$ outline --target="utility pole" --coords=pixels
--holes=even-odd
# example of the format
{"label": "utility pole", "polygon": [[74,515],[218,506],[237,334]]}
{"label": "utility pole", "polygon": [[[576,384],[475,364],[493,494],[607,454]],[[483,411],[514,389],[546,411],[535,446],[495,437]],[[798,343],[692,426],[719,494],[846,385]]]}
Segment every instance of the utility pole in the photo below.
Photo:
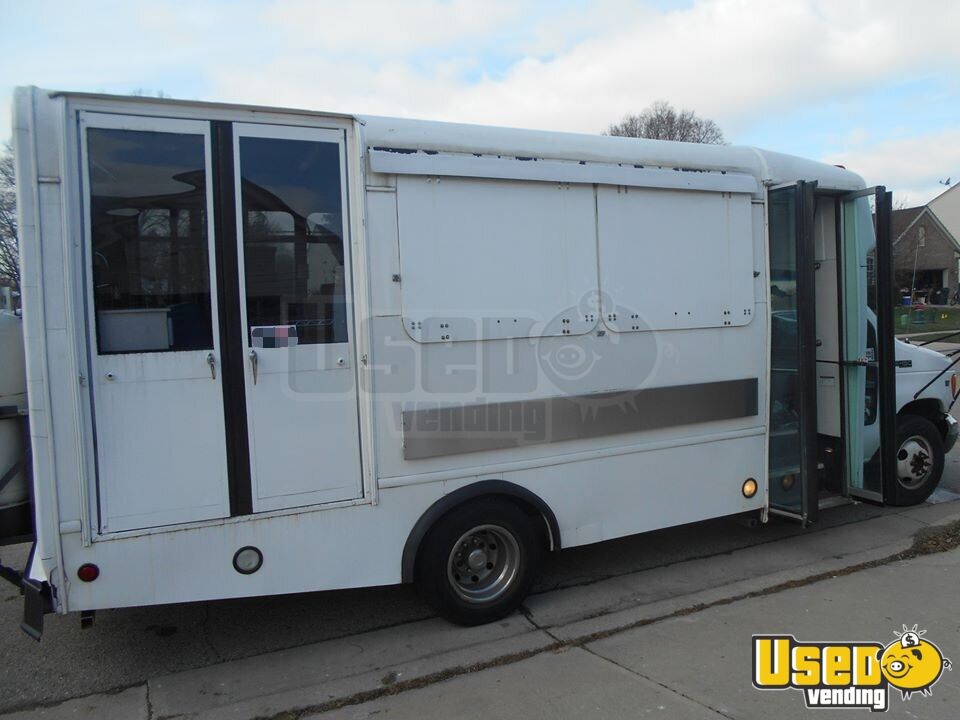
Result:
{"label": "utility pole", "polygon": [[915,302],[915,283],[917,263],[920,246],[919,238],[916,243],[915,254],[915,258],[913,268],[912,278],[911,283],[911,307]]}

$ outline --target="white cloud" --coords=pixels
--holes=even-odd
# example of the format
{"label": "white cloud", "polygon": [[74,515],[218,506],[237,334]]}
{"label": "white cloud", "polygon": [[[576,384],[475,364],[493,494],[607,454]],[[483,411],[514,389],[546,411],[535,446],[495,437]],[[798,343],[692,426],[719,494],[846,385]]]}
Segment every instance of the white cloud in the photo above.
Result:
{"label": "white cloud", "polygon": [[[701,0],[689,8],[665,13],[648,8],[619,11],[620,5],[610,1],[592,22],[590,35],[545,60],[534,52],[516,61],[508,72],[468,84],[443,65],[426,72],[413,69],[408,55],[421,47],[465,37],[474,28],[500,27],[509,14],[498,2],[480,19],[473,4],[417,0],[408,12],[404,3],[356,3],[345,6],[330,27],[310,20],[312,4],[297,1],[274,10],[282,24],[299,27],[297,38],[310,37],[313,56],[301,46],[277,53],[269,64],[243,63],[213,70],[218,94],[253,101],[281,99],[292,104],[367,112],[407,114],[463,121],[596,132],[629,111],[637,111],[660,97],[718,119],[731,135],[759,114],[779,114],[827,99],[837,99],[916,73],[919,68],[960,66],[960,46],[955,41],[955,29],[960,26],[960,2],[936,2],[913,5],[897,2],[804,2],[800,0],[754,3],[737,0]],[[542,53],[554,39],[562,48],[576,32],[567,19],[579,17],[575,13],[547,18],[532,25],[518,47]],[[365,58],[384,54],[389,58],[377,66]],[[353,53],[330,53],[325,50],[349,48]]]}
{"label": "white cloud", "polygon": [[860,146],[854,149],[830,155],[825,161],[846,166],[864,177],[868,184],[883,184],[895,192],[895,202],[903,202],[908,206],[923,205],[946,189],[938,182],[953,174],[953,181],[960,181],[960,129],[959,125],[946,130],[912,137],[897,138]]}
{"label": "white cloud", "polygon": [[[412,52],[475,37],[473,29],[489,32],[516,20],[501,4],[495,4],[486,18],[478,19],[474,5],[419,0],[402,12],[397,4],[377,2],[347,5],[335,23],[314,34],[313,4],[296,0],[273,9],[271,20],[296,33],[302,45],[295,51],[277,53],[266,65],[253,63],[214,70],[217,93],[227,98],[362,113],[406,115],[459,121],[594,132],[661,97],[717,120],[731,137],[760,117],[784,117],[819,106],[839,108],[836,117],[821,113],[823,140],[840,149],[824,159],[844,164],[873,182],[886,184],[909,203],[924,203],[938,192],[938,179],[960,169],[960,128],[910,137],[910,128],[898,130],[899,139],[884,139],[870,126],[871,116],[858,116],[858,96],[949,67],[960,74],[960,47],[953,36],[960,23],[960,3],[840,2],[701,0],[688,8],[665,13],[640,4],[606,0],[592,13],[581,10],[545,16],[514,39],[519,57],[505,73],[483,74],[472,84],[462,80],[476,53],[450,51],[449,59],[424,70],[410,62]],[[366,62],[365,55],[384,56],[378,63]],[[355,44],[356,53],[339,52]]]}
{"label": "white cloud", "polygon": [[[409,0],[316,0],[284,0],[247,4],[239,11],[199,0],[176,8],[145,1],[122,3],[110,9],[95,4],[52,13],[39,43],[25,44],[0,71],[0,87],[25,82],[88,90],[154,88],[179,96],[361,113],[392,114],[469,122],[594,132],[660,98],[717,120],[730,138],[751,142],[749,128],[764,119],[775,128],[779,118],[809,117],[822,145],[805,150],[804,141],[783,144],[811,155],[823,154],[823,144],[838,149],[834,156],[871,178],[924,197],[936,188],[937,175],[960,174],[956,157],[928,133],[908,149],[930,167],[900,156],[917,124],[909,111],[893,107],[905,122],[894,142],[862,108],[864,95],[921,78],[936,77],[947,108],[958,103],[960,2],[945,0],[910,4],[892,0],[838,2],[834,0],[697,0],[691,6],[670,10],[632,0],[597,0],[579,5],[532,0]],[[776,133],[766,132],[772,149],[778,149]]]}
{"label": "white cloud", "polygon": [[960,26],[960,3],[916,6],[907,4],[770,2],[753,4],[730,0],[698,3],[688,10],[661,15],[651,13],[628,24],[613,27],[549,62],[522,61],[505,80],[462,90],[451,98],[444,114],[455,118],[524,125],[561,125],[567,129],[595,131],[629,110],[637,110],[660,97],[717,118],[730,128],[759,113],[781,113],[813,101],[854,92],[906,75],[932,62],[960,65],[960,46],[955,41],[955,29]]}
{"label": "white cloud", "polygon": [[281,0],[265,7],[263,21],[275,26],[293,51],[312,49],[324,52],[346,52],[356,57],[377,58],[404,53],[421,52],[425,49],[454,46],[465,38],[481,37],[516,16],[519,10],[518,3],[505,0],[487,0],[480,2],[461,0],[442,2],[435,0],[352,0],[348,3],[338,0]]}

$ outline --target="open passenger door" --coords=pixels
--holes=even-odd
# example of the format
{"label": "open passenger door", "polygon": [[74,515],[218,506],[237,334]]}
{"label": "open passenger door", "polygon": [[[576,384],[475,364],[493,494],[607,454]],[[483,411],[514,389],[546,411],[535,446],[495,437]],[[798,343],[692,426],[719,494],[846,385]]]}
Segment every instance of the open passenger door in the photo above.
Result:
{"label": "open passenger door", "polygon": [[843,476],[844,494],[877,503],[884,502],[886,488],[895,493],[896,453],[896,370],[893,309],[893,272],[891,234],[892,195],[883,187],[875,187],[843,196],[839,200],[838,254],[842,262],[840,285],[842,313],[840,327]]}
{"label": "open passenger door", "polygon": [[815,520],[818,512],[816,374],[816,309],[813,301],[815,284],[813,239],[816,183],[798,182],[769,189],[768,200],[771,346],[770,350],[769,463],[769,506],[771,511],[807,522]]}

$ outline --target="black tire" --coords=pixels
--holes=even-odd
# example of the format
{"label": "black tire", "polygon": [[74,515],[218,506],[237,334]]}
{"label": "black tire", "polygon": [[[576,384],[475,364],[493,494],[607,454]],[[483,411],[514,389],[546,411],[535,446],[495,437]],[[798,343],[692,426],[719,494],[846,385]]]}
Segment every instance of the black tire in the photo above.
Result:
{"label": "black tire", "polygon": [[943,438],[937,427],[929,420],[921,416],[906,414],[898,418],[896,437],[897,452],[896,459],[897,477],[891,478],[887,485],[886,499],[889,504],[899,506],[915,505],[924,502],[936,488],[941,478],[944,466]]}
{"label": "black tire", "polygon": [[[542,539],[536,528],[536,518],[531,518],[513,502],[499,498],[480,498],[465,503],[451,510],[434,525],[421,544],[416,565],[416,579],[419,591],[442,617],[456,624],[470,626],[492,622],[509,614],[521,604],[530,590],[539,568],[542,554]],[[483,563],[474,569],[466,561]]]}

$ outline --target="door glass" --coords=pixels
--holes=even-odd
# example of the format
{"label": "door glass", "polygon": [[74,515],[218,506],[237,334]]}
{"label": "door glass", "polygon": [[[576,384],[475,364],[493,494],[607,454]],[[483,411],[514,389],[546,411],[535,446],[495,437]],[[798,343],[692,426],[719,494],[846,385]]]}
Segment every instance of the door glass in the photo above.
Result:
{"label": "door glass", "polygon": [[337,143],[271,138],[239,137],[244,258],[248,330],[252,347],[269,348],[310,344],[347,342],[341,191],[340,149]]}
{"label": "door glass", "polygon": [[875,362],[877,358],[877,341],[875,325],[872,318],[867,327],[867,338],[866,357],[869,364],[866,369],[864,425],[868,427],[873,425],[877,422],[878,414],[879,372]]}
{"label": "door glass", "polygon": [[769,232],[771,333],[769,488],[771,505],[800,514],[802,510],[801,468],[802,448],[800,365],[800,344],[797,285],[798,195],[796,186],[769,192]]}
{"label": "door glass", "polygon": [[87,129],[94,296],[99,354],[209,349],[213,347],[206,213],[205,139],[199,135],[97,128]]}
{"label": "door glass", "polygon": [[883,402],[881,385],[878,381],[876,331],[872,325],[878,315],[878,296],[876,264],[876,240],[874,220],[874,195],[867,195],[843,202],[843,224],[842,228],[844,327],[843,339],[845,391],[845,446],[847,461],[847,479],[849,488],[866,492],[868,496],[881,497],[883,486],[881,468],[880,435],[876,415]]}

